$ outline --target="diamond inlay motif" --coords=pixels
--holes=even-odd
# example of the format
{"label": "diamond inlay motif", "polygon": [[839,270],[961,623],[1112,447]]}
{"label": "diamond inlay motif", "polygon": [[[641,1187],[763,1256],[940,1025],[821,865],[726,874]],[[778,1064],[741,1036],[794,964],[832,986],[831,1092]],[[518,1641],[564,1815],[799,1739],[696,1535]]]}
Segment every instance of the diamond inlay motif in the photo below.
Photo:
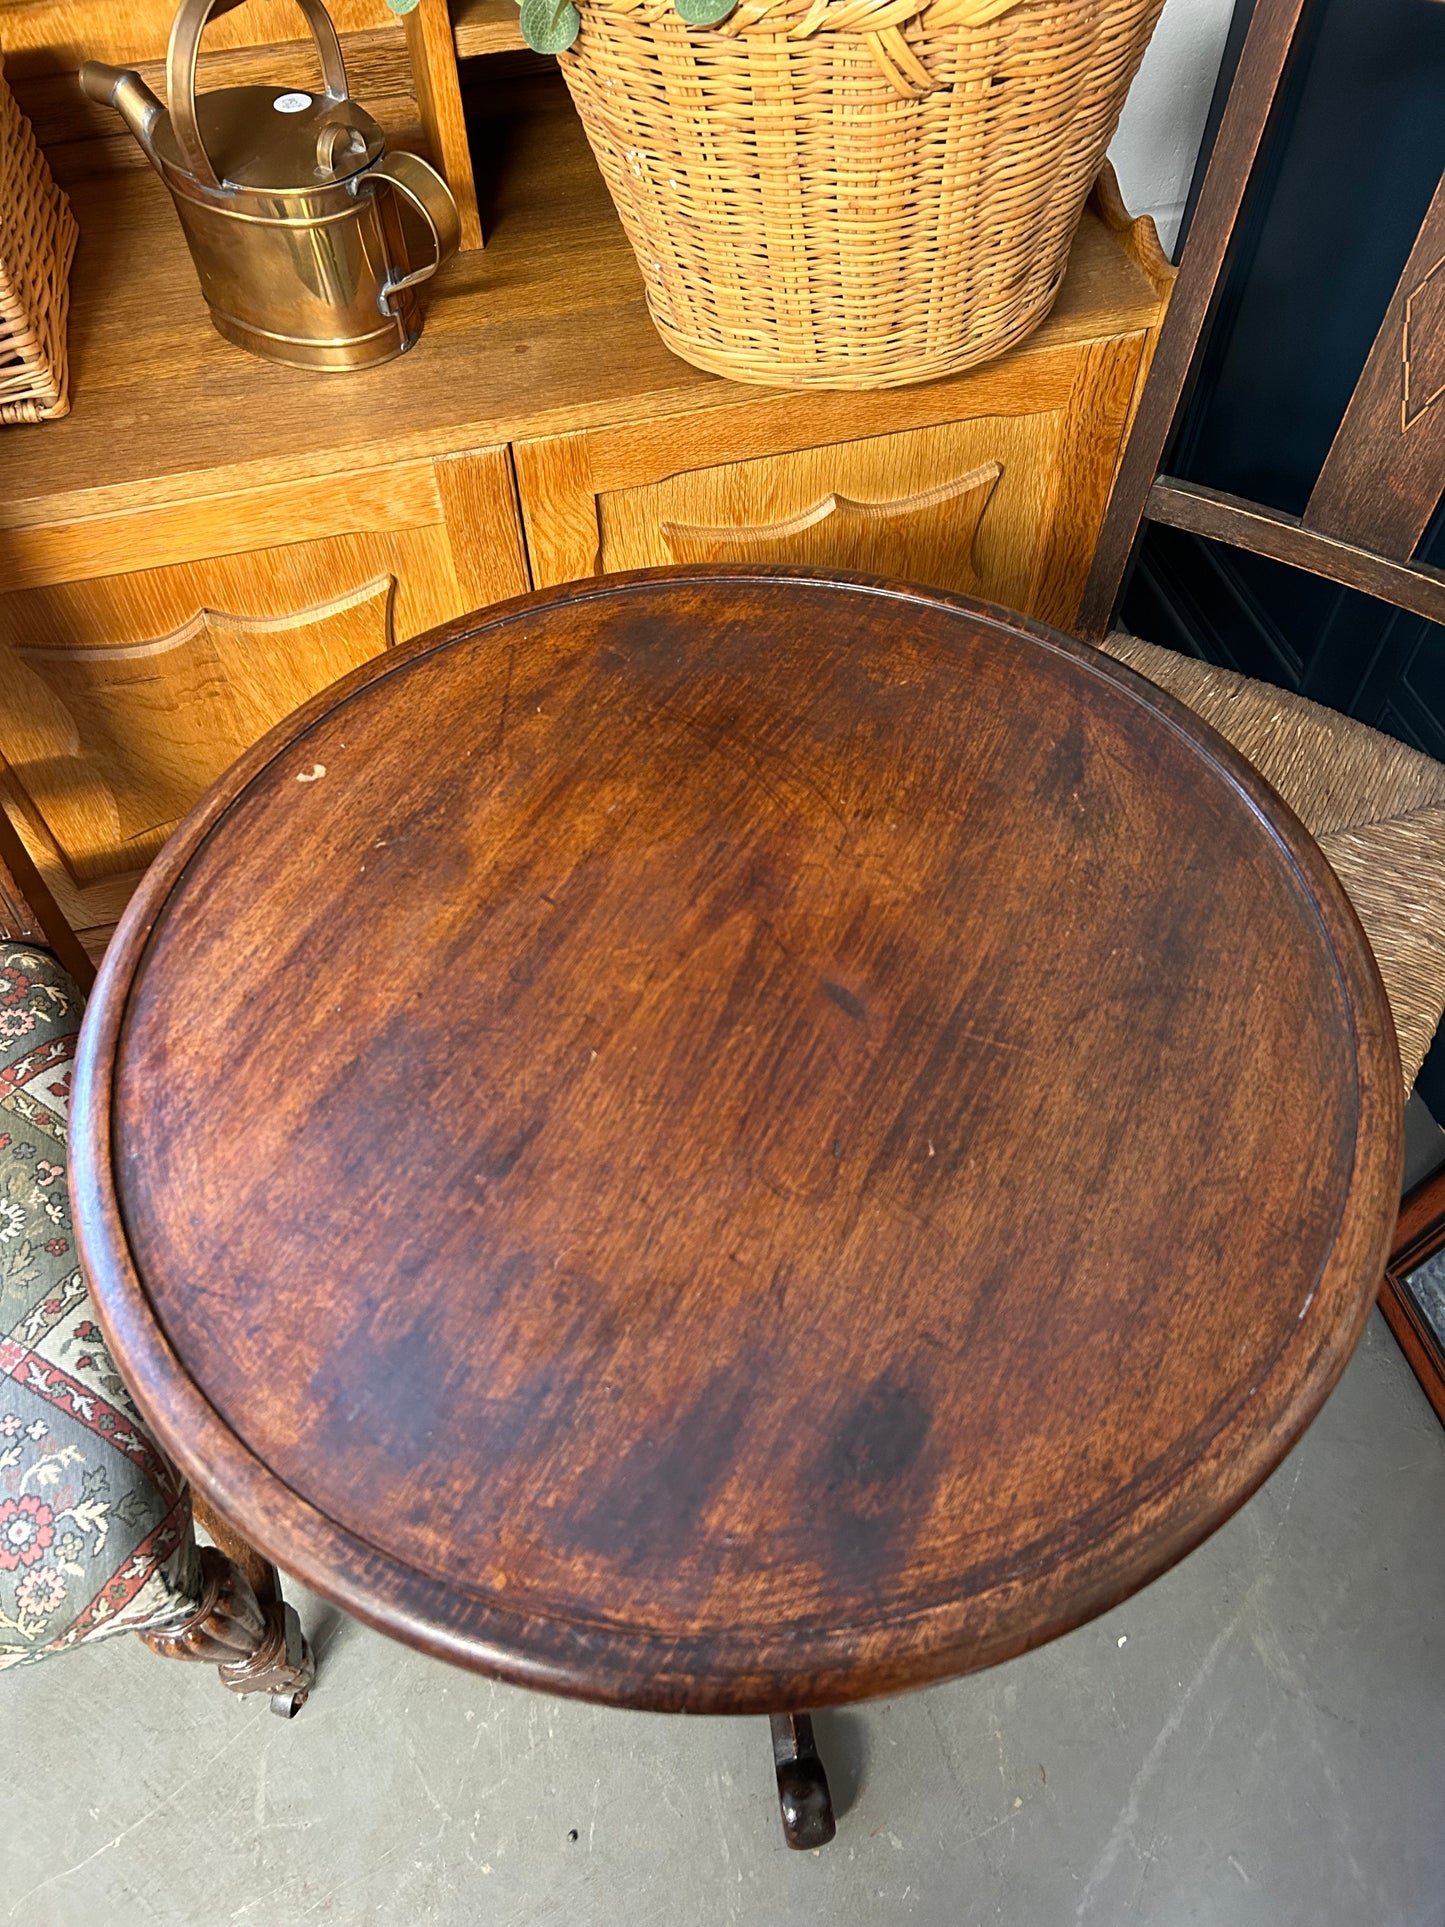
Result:
{"label": "diamond inlay motif", "polygon": [[1402,430],[1407,430],[1431,409],[1445,391],[1445,257],[1441,258],[1405,300],[1402,347]]}

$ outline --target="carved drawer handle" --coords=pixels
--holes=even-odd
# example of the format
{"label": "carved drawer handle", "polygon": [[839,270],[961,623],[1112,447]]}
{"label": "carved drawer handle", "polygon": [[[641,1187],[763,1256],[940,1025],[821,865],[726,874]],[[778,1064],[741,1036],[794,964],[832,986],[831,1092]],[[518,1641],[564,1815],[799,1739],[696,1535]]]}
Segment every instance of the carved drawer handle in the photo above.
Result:
{"label": "carved drawer handle", "polygon": [[15,782],[57,849],[73,884],[82,887],[143,868],[174,824],[235,757],[316,691],[392,646],[396,578],[387,572],[302,609],[262,617],[203,607],[170,631],[137,642],[65,646],[18,644],[0,660],[0,742]]}
{"label": "carved drawer handle", "polygon": [[910,496],[884,502],[865,502],[832,492],[796,515],[767,524],[706,526],[664,520],[660,528],[673,558],[679,562],[781,562],[849,569],[868,574],[900,576],[967,591],[978,591],[979,581],[973,562],[973,546],[981,518],[1002,473],[1001,463],[992,460],[958,478]]}

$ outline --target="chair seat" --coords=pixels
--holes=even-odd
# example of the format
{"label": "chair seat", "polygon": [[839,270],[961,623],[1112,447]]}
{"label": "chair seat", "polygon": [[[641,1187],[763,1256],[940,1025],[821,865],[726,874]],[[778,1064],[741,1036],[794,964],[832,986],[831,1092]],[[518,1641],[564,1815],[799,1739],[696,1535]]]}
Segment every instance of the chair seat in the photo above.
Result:
{"label": "chair seat", "polygon": [[1106,652],[1178,698],[1222,735],[1252,763],[1315,835],[1353,904],[1376,957],[1394,1017],[1407,1092],[1412,1087],[1445,1010],[1445,766],[1381,732],[1282,689],[1115,632],[1102,644]]}
{"label": "chair seat", "polygon": [[71,1073],[84,999],[51,954],[34,946],[0,943],[0,1669],[106,1634],[174,1625],[194,1611],[200,1585],[189,1494],[140,1420],[107,1349],[75,1251],[66,1178],[66,1122]]}

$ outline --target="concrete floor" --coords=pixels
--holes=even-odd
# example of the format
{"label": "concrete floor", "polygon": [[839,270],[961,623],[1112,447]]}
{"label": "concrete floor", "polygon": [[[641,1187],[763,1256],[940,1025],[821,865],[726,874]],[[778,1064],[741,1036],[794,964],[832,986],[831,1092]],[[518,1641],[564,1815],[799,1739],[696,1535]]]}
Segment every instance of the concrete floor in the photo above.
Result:
{"label": "concrete floor", "polygon": [[822,1719],[819,1733],[842,1813],[838,1841],[818,1855],[790,1856],[778,1833],[765,1722],[687,1720],[604,1711],[496,1686],[416,1655],[300,1595],[323,1670],[313,1701],[292,1725],[228,1697],[208,1672],[155,1660],[130,1638],[9,1676],[0,1691],[7,1779],[0,1836],[0,1927],[309,1927],[326,1922],[355,1927],[733,1927],[1102,1923],[1102,1927],[1442,1927],[1445,1894],[1445,1437],[1377,1313],[1344,1382],[1302,1444],[1246,1510],[1180,1567],[1105,1619],[993,1673]]}

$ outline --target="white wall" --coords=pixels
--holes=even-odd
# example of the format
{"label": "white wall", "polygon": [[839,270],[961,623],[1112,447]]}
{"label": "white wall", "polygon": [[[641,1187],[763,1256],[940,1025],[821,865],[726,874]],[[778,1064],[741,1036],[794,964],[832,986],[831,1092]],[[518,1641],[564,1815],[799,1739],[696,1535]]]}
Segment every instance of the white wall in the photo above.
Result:
{"label": "white wall", "polygon": [[1168,0],[1132,90],[1110,151],[1126,204],[1132,213],[1154,215],[1166,250],[1173,249],[1233,8],[1233,0]]}

